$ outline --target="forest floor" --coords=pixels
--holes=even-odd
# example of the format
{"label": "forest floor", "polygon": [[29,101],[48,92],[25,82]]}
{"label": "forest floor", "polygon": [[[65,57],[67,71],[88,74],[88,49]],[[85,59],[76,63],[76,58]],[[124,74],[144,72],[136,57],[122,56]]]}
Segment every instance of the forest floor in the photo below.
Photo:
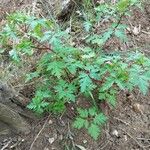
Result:
{"label": "forest floor", "polygon": [[[101,135],[97,141],[95,141],[89,136],[85,130],[76,130],[71,127],[72,121],[74,118],[74,105],[68,104],[66,112],[62,116],[56,117],[51,115],[47,115],[43,118],[35,120],[27,119],[31,125],[31,132],[27,135],[23,135],[12,133],[9,135],[1,135],[0,140],[0,149],[2,150],[6,149],[25,150],[70,150],[73,146],[80,150],[149,150],[150,148],[150,93],[146,96],[141,95],[136,89],[132,94],[128,95],[121,91],[118,96],[117,103],[117,107],[113,110],[108,109],[106,113],[110,116],[108,121],[102,131]],[[150,56],[150,5],[145,5],[144,10],[142,11],[138,9],[133,10],[134,15],[128,19],[129,26],[133,29],[140,26],[140,30],[137,35],[133,34],[129,35],[131,40],[130,43],[132,48],[136,47],[140,48],[143,52]],[[0,0],[0,14],[4,14],[0,16],[1,23],[3,22],[5,17],[6,12],[14,11],[14,10],[30,6],[31,0],[30,2],[26,0],[15,3],[15,1],[5,0]],[[32,90],[30,91],[31,86],[27,86],[22,89],[22,93],[24,96],[28,96]],[[79,97],[78,104],[84,106],[89,104],[83,97],[82,100]],[[109,41],[109,46],[116,46],[115,41]]]}

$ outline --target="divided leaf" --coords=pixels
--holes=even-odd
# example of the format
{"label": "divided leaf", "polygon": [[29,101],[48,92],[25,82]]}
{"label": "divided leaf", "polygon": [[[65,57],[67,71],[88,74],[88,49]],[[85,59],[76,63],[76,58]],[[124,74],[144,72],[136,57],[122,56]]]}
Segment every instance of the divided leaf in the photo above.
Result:
{"label": "divided leaf", "polygon": [[90,127],[88,129],[88,133],[92,136],[90,137],[94,138],[96,141],[97,139],[100,134],[100,130],[99,126],[96,125],[92,123]]}
{"label": "divided leaf", "polygon": [[66,101],[66,100],[69,101],[75,102],[75,93],[76,89],[74,85],[70,83],[68,83],[64,80],[59,80],[58,85],[53,88],[56,90],[56,91],[59,98],[60,99],[62,99]]}
{"label": "divided leaf", "polygon": [[119,2],[117,4],[117,8],[119,12],[122,12],[127,11],[125,10],[129,7],[130,3],[130,0],[119,0]]}
{"label": "divided leaf", "polygon": [[78,108],[77,110],[81,118],[82,117],[83,118],[87,118],[88,116],[88,111],[85,109]]}
{"label": "divided leaf", "polygon": [[82,129],[80,128],[84,127],[85,123],[85,120],[81,118],[76,118],[76,119],[73,124],[73,127],[78,129]]}
{"label": "divided leaf", "polygon": [[52,75],[57,76],[55,77],[60,78],[62,76],[64,67],[65,67],[65,64],[63,62],[59,61],[54,61],[50,63],[49,62],[47,69],[47,71],[51,71]]}
{"label": "divided leaf", "polygon": [[103,113],[99,113],[101,114],[96,115],[93,121],[95,124],[100,125],[104,124],[106,122],[107,118]]}
{"label": "divided leaf", "polygon": [[79,79],[80,85],[80,89],[82,93],[85,92],[93,90],[95,86],[94,85],[92,81],[88,75],[89,74],[83,73],[82,72],[79,76],[80,80]]}

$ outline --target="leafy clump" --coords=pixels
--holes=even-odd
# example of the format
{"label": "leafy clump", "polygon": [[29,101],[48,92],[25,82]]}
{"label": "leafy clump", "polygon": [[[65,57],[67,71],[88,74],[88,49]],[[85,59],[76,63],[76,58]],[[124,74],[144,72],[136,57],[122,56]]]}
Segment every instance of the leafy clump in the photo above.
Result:
{"label": "leafy clump", "polygon": [[87,129],[89,134],[96,140],[98,137],[101,131],[100,130],[100,126],[101,126],[106,122],[107,118],[103,113],[98,113],[95,107],[91,108],[87,109],[89,110],[85,109],[81,109],[79,107],[77,110],[79,114],[79,115],[74,122],[73,126],[78,129],[85,128]]}
{"label": "leafy clump", "polygon": [[[110,38],[116,37],[121,42],[126,42],[128,39],[126,33],[127,25],[121,23],[121,19],[127,12],[129,8],[139,1],[134,1],[122,0],[113,6],[108,3],[106,3],[99,5],[93,9],[93,5],[88,0],[89,5],[83,5],[82,9],[89,12],[83,14],[82,20],[83,24],[84,38],[82,38],[80,45],[73,43],[78,38],[62,28],[52,19],[39,18],[22,13],[15,13],[8,15],[6,24],[2,28],[0,35],[0,53],[2,54],[6,53],[10,55],[10,58],[18,68],[23,65],[30,66],[30,60],[32,60],[31,70],[26,76],[25,82],[34,82],[37,88],[34,96],[31,102],[27,107],[40,114],[47,112],[60,113],[64,112],[67,103],[75,103],[77,99],[80,95],[87,96],[92,106],[90,109],[77,109],[79,114],[76,119],[73,126],[78,129],[85,128],[87,129],[89,134],[95,139],[97,139],[101,131],[101,127],[106,121],[108,117],[104,115],[99,107],[98,103],[106,103],[111,107],[115,107],[117,94],[121,90],[126,90],[131,91],[136,88],[139,88],[142,93],[146,94],[148,90],[150,78],[150,59],[136,50],[135,51],[123,53],[119,51],[114,51],[110,54],[106,53],[104,46]],[[97,30],[101,21],[107,21],[112,18],[117,23],[111,23],[109,27],[97,34]]]}

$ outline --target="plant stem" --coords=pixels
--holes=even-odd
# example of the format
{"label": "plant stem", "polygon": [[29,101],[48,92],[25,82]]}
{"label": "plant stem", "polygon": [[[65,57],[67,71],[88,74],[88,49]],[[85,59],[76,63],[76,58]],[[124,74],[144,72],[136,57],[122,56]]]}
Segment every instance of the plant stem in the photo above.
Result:
{"label": "plant stem", "polygon": [[89,93],[92,99],[93,104],[98,111],[98,107],[94,98],[92,93],[90,91]]}

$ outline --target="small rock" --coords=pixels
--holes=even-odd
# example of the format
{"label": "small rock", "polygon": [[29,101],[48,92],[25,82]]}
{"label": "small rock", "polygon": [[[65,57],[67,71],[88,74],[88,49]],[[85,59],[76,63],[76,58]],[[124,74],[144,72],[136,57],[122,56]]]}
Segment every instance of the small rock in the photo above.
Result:
{"label": "small rock", "polygon": [[21,142],[24,142],[26,140],[24,139],[23,138]]}
{"label": "small rock", "polygon": [[113,136],[119,137],[119,134],[117,130],[113,130],[112,133]]}
{"label": "small rock", "polygon": [[71,110],[74,110],[74,107],[71,107]]}
{"label": "small rock", "polygon": [[48,120],[50,121],[48,122],[50,125],[54,123],[53,122],[52,120]]}
{"label": "small rock", "polygon": [[141,31],[141,26],[139,24],[139,27],[137,27],[135,26],[132,31],[134,35],[138,35]]}
{"label": "small rock", "polygon": [[86,144],[87,142],[87,140],[83,140],[83,143]]}
{"label": "small rock", "polygon": [[128,140],[127,135],[124,135],[125,142],[126,141]]}
{"label": "small rock", "polygon": [[48,140],[51,145],[55,140],[55,138],[53,137],[51,138],[48,139]]}
{"label": "small rock", "polygon": [[142,105],[138,104],[140,103],[137,103],[133,104],[133,110],[138,113],[142,113]]}

